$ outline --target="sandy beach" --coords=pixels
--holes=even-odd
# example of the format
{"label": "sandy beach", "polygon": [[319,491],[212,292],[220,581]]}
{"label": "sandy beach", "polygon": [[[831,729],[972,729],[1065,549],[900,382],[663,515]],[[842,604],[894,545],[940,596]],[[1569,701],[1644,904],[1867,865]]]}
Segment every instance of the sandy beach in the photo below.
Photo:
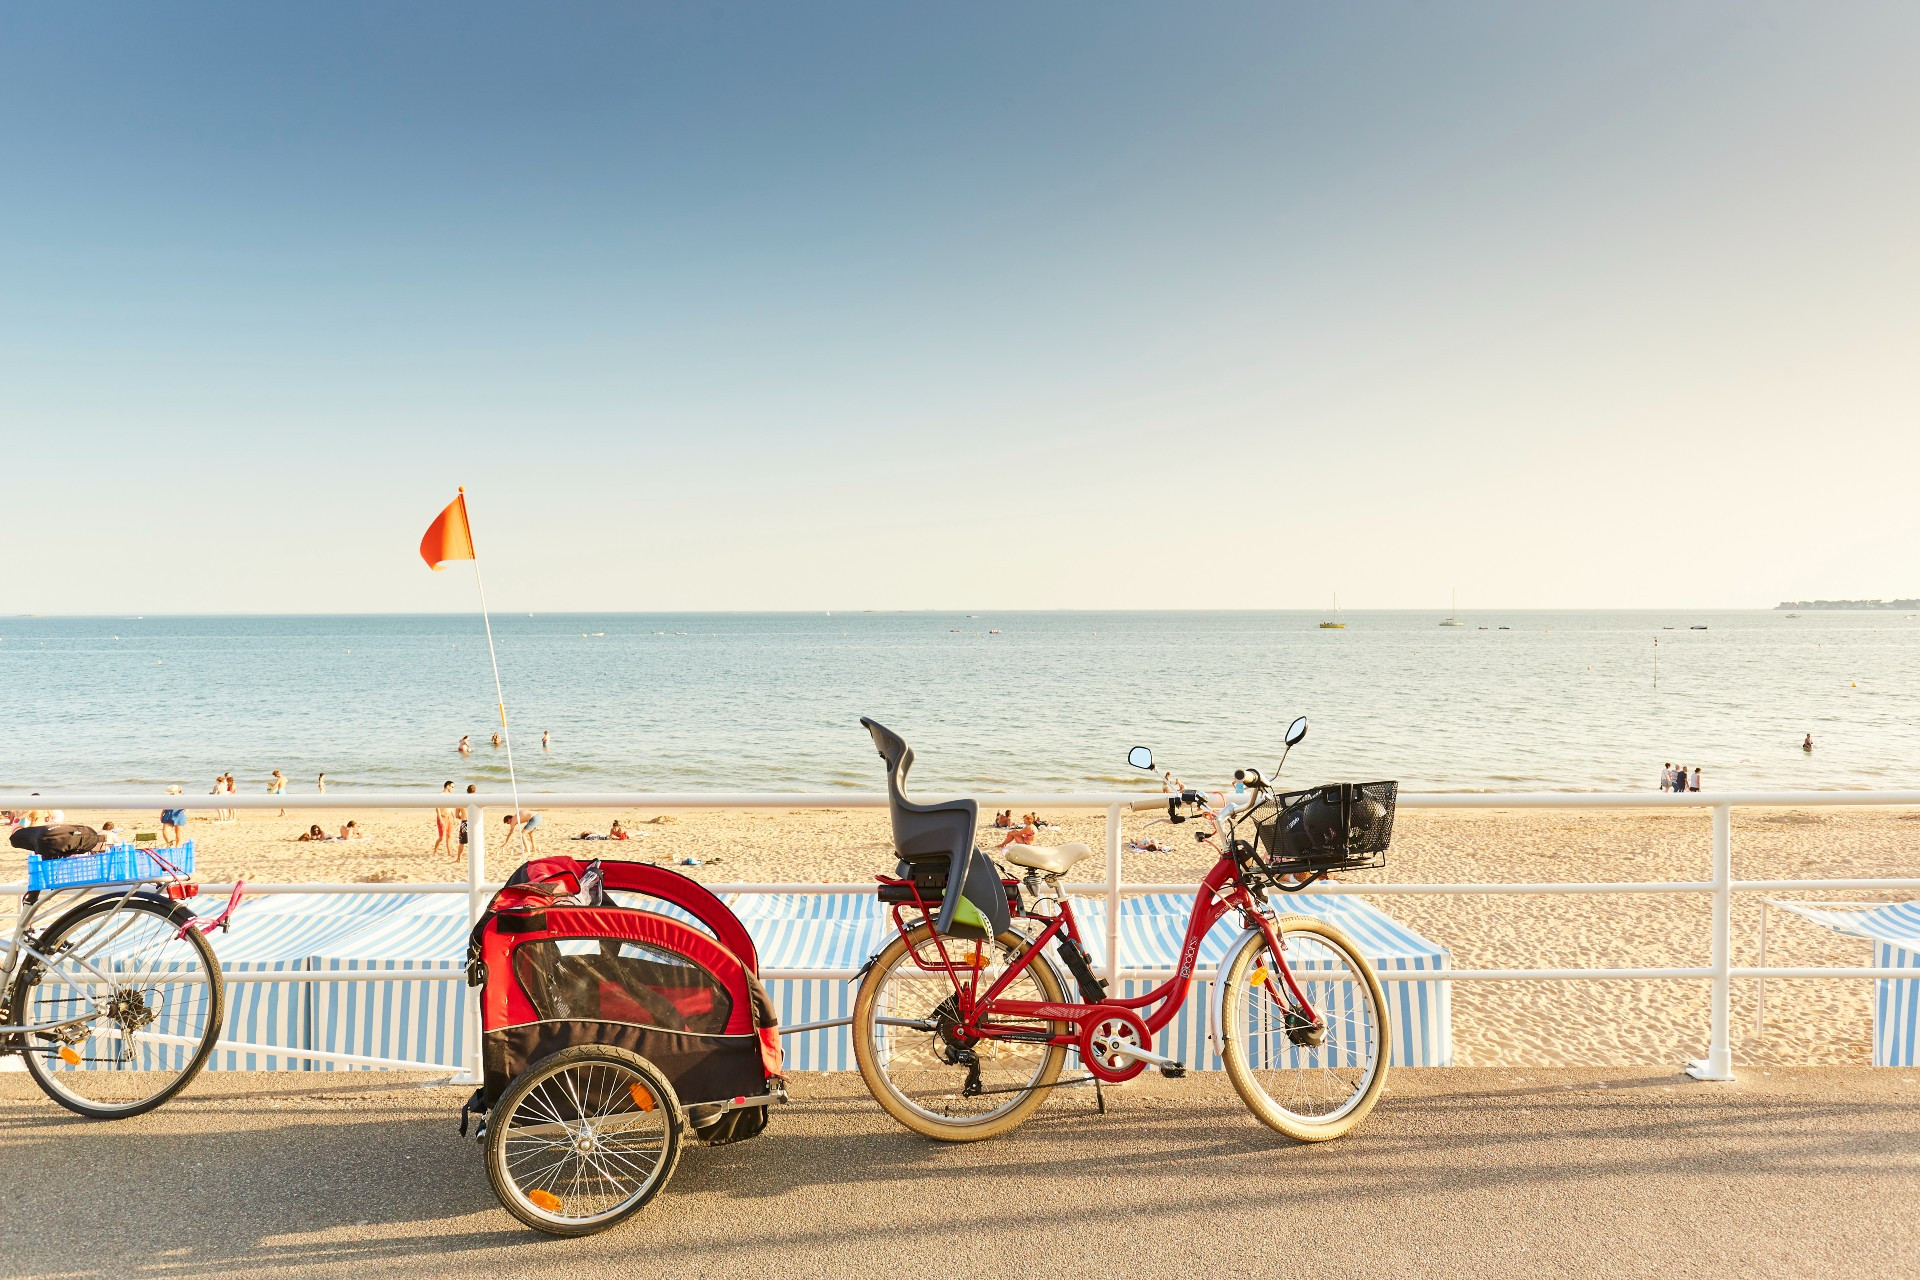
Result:
{"label": "sandy beach", "polygon": [[[1705,812],[1402,811],[1385,870],[1354,875],[1351,882],[1509,882],[1707,879],[1710,819]],[[545,810],[539,850],[663,862],[707,883],[862,881],[892,866],[884,811],[672,811]],[[1677,1061],[1705,1052],[1709,984],[1690,981],[1458,983],[1454,989],[1456,1062],[1462,1066],[1573,1066]],[[1691,895],[1379,896],[1375,904],[1451,950],[1458,967],[1672,966],[1705,964],[1709,950],[1710,900]],[[464,878],[464,861],[433,855],[432,811],[289,810],[286,817],[242,809],[233,823],[190,816],[201,881],[243,878],[256,882],[429,882]],[[1920,810],[1749,811],[1733,815],[1734,871],[1741,878],[1902,876],[1920,867]],[[1767,1035],[1754,1034],[1754,982],[1736,982],[1733,1008],[1736,1063],[1844,1065],[1869,1061],[1871,982],[1773,980],[1767,987]],[[1869,964],[1868,944],[1838,938],[1788,913],[1772,911],[1768,959],[1787,965]],[[1205,860],[1176,844],[1176,853],[1126,853],[1123,872],[1129,881],[1191,882],[1205,871]],[[1042,843],[1080,840],[1101,847],[1104,818],[1099,812],[1059,811]],[[1761,895],[1737,898],[1733,924],[1736,964],[1756,963]],[[315,822],[334,830],[351,817],[368,834],[365,840],[309,844],[294,838]],[[519,860],[505,852],[504,829],[494,814],[488,834],[488,877],[502,879]],[[615,816],[635,835],[626,843],[569,841],[581,831],[605,832]],[[69,810],[69,820],[97,824],[109,817],[144,832],[153,820],[128,825],[127,816]],[[17,879],[20,855],[9,851],[0,873]],[[1129,839],[1151,814],[1128,815]],[[1103,870],[1098,857],[1083,864],[1092,880]]]}

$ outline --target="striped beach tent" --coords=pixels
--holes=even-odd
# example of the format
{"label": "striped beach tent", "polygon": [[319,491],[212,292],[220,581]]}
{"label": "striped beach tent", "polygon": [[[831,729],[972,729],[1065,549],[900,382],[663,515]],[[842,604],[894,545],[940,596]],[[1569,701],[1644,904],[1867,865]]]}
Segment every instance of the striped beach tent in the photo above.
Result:
{"label": "striped beach tent", "polygon": [[[366,981],[310,984],[308,1047],[321,1051],[392,1058],[457,1067],[467,1046],[465,956],[469,931],[465,900],[454,895],[405,895],[399,908],[371,918],[360,929],[315,948],[309,959],[312,971],[370,974],[443,973],[444,979],[424,983],[371,976]],[[314,1060],[316,1070],[348,1070],[350,1066]]]}
{"label": "striped beach tent", "polygon": [[[1852,908],[1770,900],[1772,905],[1792,911],[1843,936],[1860,938],[1873,943],[1873,968],[1920,969],[1920,902],[1904,902],[1866,908]],[[1874,979],[1874,1026],[1872,1064],[1878,1067],[1909,1067],[1920,1065],[1920,971],[1914,979],[1890,978]]]}
{"label": "striped beach tent", "polygon": [[[404,909],[406,896],[368,894],[330,895],[291,894],[267,896],[245,902],[235,914],[231,932],[216,932],[208,936],[225,975],[308,971],[313,956],[323,948],[339,945],[365,930],[371,922]],[[287,1048],[288,1055],[218,1049],[207,1063],[211,1070],[304,1070],[309,1064],[296,1051],[311,1047],[310,986],[303,983],[229,982],[223,1041]],[[226,904],[224,899],[202,896],[190,904],[199,914],[213,914]]]}
{"label": "striped beach tent", "polygon": [[[884,945],[892,930],[890,914],[874,894],[735,894],[727,902],[753,938],[760,957],[761,975],[783,1027],[851,1017],[858,983],[847,978],[782,977],[782,972],[832,970],[853,973]],[[786,1066],[792,1070],[847,1071],[855,1069],[850,1030],[842,1026],[781,1037]]]}

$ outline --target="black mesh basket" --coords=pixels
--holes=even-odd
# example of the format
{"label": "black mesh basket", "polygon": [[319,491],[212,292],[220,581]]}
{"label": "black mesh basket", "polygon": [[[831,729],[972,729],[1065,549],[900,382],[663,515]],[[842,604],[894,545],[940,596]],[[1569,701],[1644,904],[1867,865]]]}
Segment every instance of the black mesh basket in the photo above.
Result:
{"label": "black mesh basket", "polygon": [[1273,876],[1297,876],[1385,867],[1384,855],[1391,838],[1398,783],[1384,782],[1328,784],[1305,791],[1276,795],[1256,822],[1257,854],[1264,869]]}

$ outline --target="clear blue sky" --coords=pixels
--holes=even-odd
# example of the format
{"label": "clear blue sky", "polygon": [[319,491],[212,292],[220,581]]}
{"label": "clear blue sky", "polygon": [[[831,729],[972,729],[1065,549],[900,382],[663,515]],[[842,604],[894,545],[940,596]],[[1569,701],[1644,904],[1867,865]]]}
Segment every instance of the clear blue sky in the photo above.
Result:
{"label": "clear blue sky", "polygon": [[1920,334],[1920,6],[1539,4],[460,5],[9,5],[0,19],[0,422],[6,479],[0,612],[338,611],[468,608],[466,585],[412,558],[423,526],[464,482],[496,605],[532,609],[1193,606],[1358,607],[1585,606],[1769,604],[1783,596],[1919,594]]}

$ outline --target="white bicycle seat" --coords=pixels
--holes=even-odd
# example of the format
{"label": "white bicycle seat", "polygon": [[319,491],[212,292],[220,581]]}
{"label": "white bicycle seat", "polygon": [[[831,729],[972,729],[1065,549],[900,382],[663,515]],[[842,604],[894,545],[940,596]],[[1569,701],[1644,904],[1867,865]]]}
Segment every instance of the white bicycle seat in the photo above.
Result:
{"label": "white bicycle seat", "polygon": [[998,852],[1005,860],[1016,865],[1054,875],[1063,874],[1093,852],[1089,845],[1075,842],[1058,846],[1037,846],[1013,844]]}

